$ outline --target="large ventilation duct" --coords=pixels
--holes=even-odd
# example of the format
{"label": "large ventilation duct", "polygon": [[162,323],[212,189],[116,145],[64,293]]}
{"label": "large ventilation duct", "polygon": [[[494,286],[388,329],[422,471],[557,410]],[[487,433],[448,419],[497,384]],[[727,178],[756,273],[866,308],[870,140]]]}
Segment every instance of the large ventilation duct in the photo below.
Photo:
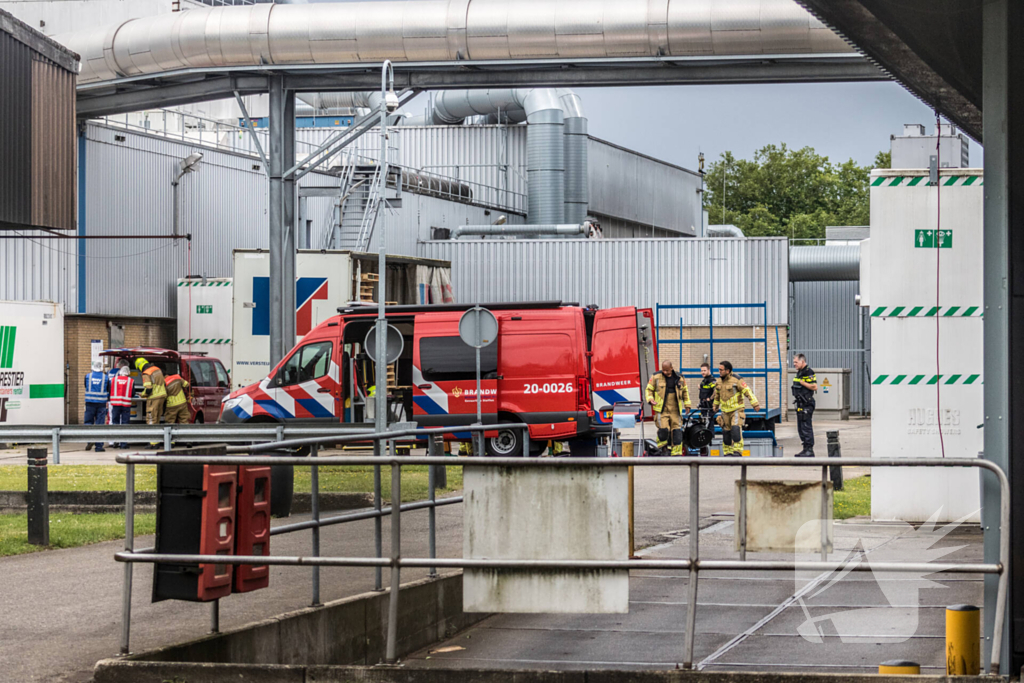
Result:
{"label": "large ventilation duct", "polygon": [[488,236],[492,237],[513,236],[543,237],[550,236],[586,235],[591,229],[591,225],[587,223],[575,224],[520,225],[465,225],[454,228],[451,233],[451,239],[456,239],[467,236]]}
{"label": "large ventilation duct", "polygon": [[644,57],[851,53],[852,47],[792,0],[664,0],[658,3],[647,0],[561,0],[555,4],[524,0],[414,0],[385,3],[367,0],[345,3],[271,4],[206,8],[125,21],[109,27],[58,36],[59,41],[82,56],[79,85],[193,68],[359,63],[479,60],[622,58]]}
{"label": "large ventilation duct", "polygon": [[727,224],[723,224],[719,225],[709,225],[707,229],[707,237],[721,237],[744,238],[746,237],[742,230],[736,226]]}
{"label": "large ventilation duct", "polygon": [[794,282],[805,281],[854,281],[860,278],[860,245],[825,245],[823,246],[792,246],[789,251],[789,279]]}
{"label": "large ventilation duct", "polygon": [[559,89],[559,95],[564,115],[564,161],[565,165],[564,184],[564,220],[568,223],[582,223],[587,216],[589,199],[588,162],[588,142],[587,119],[584,114],[579,96],[569,89]]}
{"label": "large ventilation duct", "polygon": [[[566,151],[569,147],[564,131],[566,115],[562,107],[569,106],[573,121],[573,130],[584,130],[582,162],[586,161],[586,122],[577,96],[569,90],[537,89],[450,90],[437,93],[431,110],[425,115],[406,118],[405,125],[459,125],[471,117],[484,116],[507,117],[509,121],[526,120],[528,124],[527,137],[528,222],[532,224],[561,224],[571,220],[566,216],[568,181],[586,187],[586,167],[579,165],[578,141],[573,143],[574,165],[567,178]],[[573,222],[581,223],[586,215],[586,191],[582,192],[583,207],[577,207],[581,194],[573,187]]]}

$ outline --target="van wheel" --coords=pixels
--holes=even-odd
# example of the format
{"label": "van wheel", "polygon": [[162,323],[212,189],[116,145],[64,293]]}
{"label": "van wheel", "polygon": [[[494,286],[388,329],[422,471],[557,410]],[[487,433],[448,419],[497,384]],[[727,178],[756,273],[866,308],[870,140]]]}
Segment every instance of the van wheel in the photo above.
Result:
{"label": "van wheel", "polygon": [[522,457],[522,441],[521,432],[512,430],[502,430],[494,437],[485,439],[485,446],[486,454],[491,457]]}

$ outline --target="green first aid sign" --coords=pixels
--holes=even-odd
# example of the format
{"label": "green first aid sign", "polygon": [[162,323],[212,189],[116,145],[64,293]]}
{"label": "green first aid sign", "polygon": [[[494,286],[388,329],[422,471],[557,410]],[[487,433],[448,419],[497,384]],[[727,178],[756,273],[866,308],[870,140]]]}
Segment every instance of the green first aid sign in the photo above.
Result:
{"label": "green first aid sign", "polygon": [[948,229],[936,230],[928,229],[922,230],[915,230],[914,243],[914,248],[952,248],[953,242],[952,230]]}
{"label": "green first aid sign", "polygon": [[197,314],[213,314],[213,305],[197,305],[196,310]]}

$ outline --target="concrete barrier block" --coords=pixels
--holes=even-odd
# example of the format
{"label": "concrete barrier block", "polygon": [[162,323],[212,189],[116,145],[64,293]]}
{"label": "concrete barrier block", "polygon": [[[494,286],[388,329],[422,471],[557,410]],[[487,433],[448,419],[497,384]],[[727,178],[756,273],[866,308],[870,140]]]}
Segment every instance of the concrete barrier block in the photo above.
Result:
{"label": "concrete barrier block", "polygon": [[[464,468],[464,557],[474,559],[626,560],[628,556],[628,487],[626,468],[581,467],[539,468],[468,467]],[[570,613],[628,613],[628,570],[496,570],[466,570],[464,576],[464,608],[471,612]]]}
{"label": "concrete barrier block", "polygon": [[[747,484],[746,518],[747,522],[747,551],[807,553],[821,552],[822,496],[821,482],[813,481],[765,481],[749,480]],[[833,503],[832,484],[828,481],[826,492],[827,517],[824,521],[827,533],[827,551],[833,551]],[[735,483],[735,514],[738,521],[741,501],[740,483]],[[740,550],[740,530],[737,524],[734,549]]]}

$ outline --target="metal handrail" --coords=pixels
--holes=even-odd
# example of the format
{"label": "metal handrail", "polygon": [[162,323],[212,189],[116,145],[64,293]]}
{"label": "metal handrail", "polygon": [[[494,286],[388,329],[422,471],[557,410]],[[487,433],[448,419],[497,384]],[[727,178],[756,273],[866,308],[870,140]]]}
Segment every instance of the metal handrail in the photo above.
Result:
{"label": "metal handrail", "polygon": [[[690,475],[689,558],[669,560],[519,560],[448,558],[407,558],[401,556],[400,520],[404,505],[392,511],[391,557],[356,557],[282,556],[277,557],[133,553],[129,547],[131,537],[126,535],[126,552],[116,553],[115,560],[126,563],[125,632],[123,646],[127,649],[127,630],[130,617],[130,567],[135,562],[171,562],[193,564],[254,564],[311,566],[316,573],[321,566],[374,567],[378,573],[386,566],[392,569],[389,614],[397,614],[401,568],[560,569],[689,569],[689,587],[684,668],[692,668],[699,571],[722,570],[799,571],[862,571],[979,573],[999,575],[998,582],[990,672],[999,674],[1008,580],[1010,492],[1008,480],[1003,470],[989,460],[962,458],[843,458],[843,465],[867,467],[975,467],[995,473],[1001,489],[999,563],[937,563],[903,562],[861,563],[855,558],[837,564],[827,562],[827,490],[829,465],[794,457],[774,458],[762,464],[773,467],[820,467],[822,471],[822,498],[821,545],[822,561],[747,561],[745,545],[741,545],[740,560],[701,560],[699,556],[699,472],[701,467],[741,467],[741,489],[740,532],[746,538],[745,492],[746,472],[751,460],[740,457],[702,458],[587,458],[547,459],[478,457],[455,460],[430,456],[391,456],[326,457],[307,460],[280,457],[119,455],[116,460],[129,466],[127,530],[129,523],[134,481],[134,464],[170,463],[175,464],[320,466],[325,465],[391,465],[392,501],[401,499],[401,466],[406,465],[432,465],[557,468],[587,466],[610,467],[689,467]],[[389,622],[386,657],[392,663],[396,658],[396,631]],[[495,427],[477,425],[463,428],[444,428],[450,431],[486,431]],[[394,433],[372,434],[373,441],[389,440]]]}

